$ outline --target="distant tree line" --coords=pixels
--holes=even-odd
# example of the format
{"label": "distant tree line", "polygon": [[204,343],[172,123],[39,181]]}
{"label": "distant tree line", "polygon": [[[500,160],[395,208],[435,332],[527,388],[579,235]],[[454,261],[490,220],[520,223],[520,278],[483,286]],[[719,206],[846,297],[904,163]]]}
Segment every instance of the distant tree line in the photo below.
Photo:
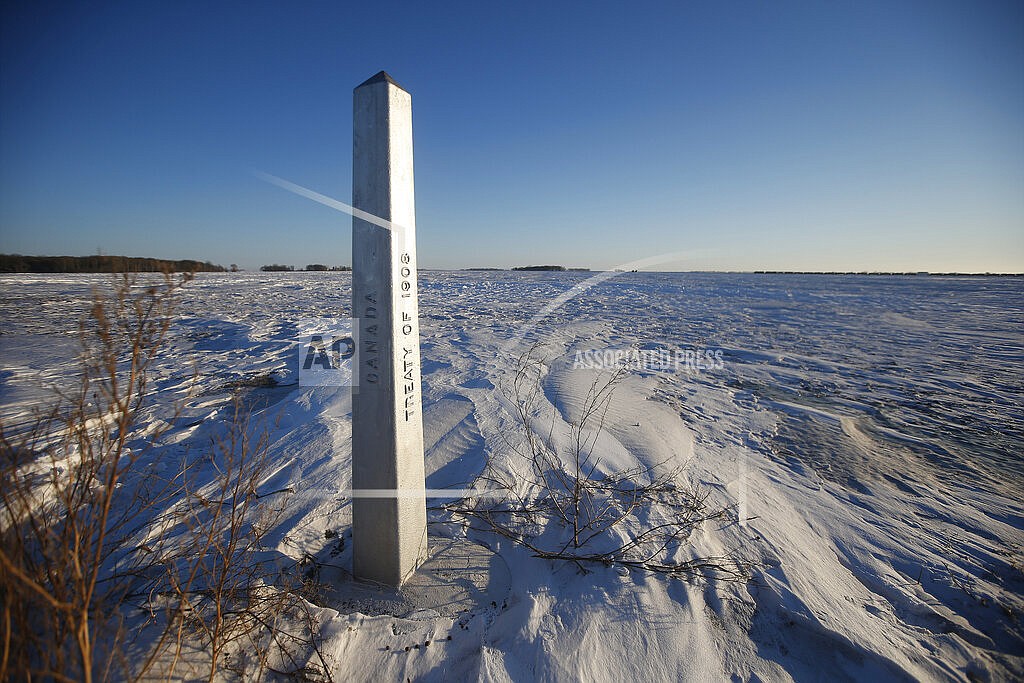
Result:
{"label": "distant tree line", "polygon": [[9,273],[102,273],[125,272],[222,272],[226,270],[223,266],[194,260],[170,260],[150,258],[102,255],[84,256],[27,256],[16,254],[0,254],[0,272]]}
{"label": "distant tree line", "polygon": [[566,271],[581,272],[589,272],[589,268],[572,267],[568,268],[561,265],[529,265],[531,266],[513,267],[512,271],[549,271],[562,272]]}
{"label": "distant tree line", "polygon": [[[323,264],[309,264],[302,270],[307,271],[351,271],[351,267],[347,266],[334,266],[330,267]],[[266,272],[293,272],[296,270],[294,266],[277,264],[274,264],[261,266],[260,270]]]}

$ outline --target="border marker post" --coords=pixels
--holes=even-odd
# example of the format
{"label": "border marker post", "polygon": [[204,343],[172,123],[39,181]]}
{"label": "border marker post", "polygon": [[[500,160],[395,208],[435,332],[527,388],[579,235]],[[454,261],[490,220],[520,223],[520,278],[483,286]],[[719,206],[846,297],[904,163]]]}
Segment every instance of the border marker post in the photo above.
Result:
{"label": "border marker post", "polygon": [[[376,490],[382,497],[354,496],[352,502],[353,526],[353,572],[356,577],[399,587],[427,557],[427,544],[417,292],[411,96],[383,70],[354,89],[353,102],[353,231],[353,314],[359,325],[358,381],[353,396],[352,439],[352,486],[354,490]],[[362,211],[390,222],[390,229],[357,217]]]}

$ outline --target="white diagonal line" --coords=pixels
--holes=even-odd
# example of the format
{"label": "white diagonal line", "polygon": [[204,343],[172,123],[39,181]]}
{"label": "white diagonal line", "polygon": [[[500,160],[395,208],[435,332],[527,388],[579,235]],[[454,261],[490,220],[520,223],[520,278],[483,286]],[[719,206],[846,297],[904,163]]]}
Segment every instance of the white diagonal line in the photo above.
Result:
{"label": "white diagonal line", "polygon": [[[661,254],[613,266],[610,270],[599,273],[576,285],[559,295],[517,330],[516,335],[502,346],[502,352],[510,353],[539,322],[572,299],[604,281],[629,271],[661,263],[690,259],[709,250],[704,249]],[[330,197],[270,174],[257,170],[253,172],[258,178],[299,195],[402,235],[406,233],[404,227]]]}
{"label": "white diagonal line", "polygon": [[435,498],[466,498],[470,497],[479,498],[503,497],[506,493],[499,489],[491,490],[470,488],[456,489],[446,489],[432,488],[420,489],[416,488],[398,489],[378,489],[360,488],[358,489],[344,489],[339,492],[344,496],[354,498],[414,498],[418,497]]}
{"label": "white diagonal line", "polygon": [[674,252],[652,256],[613,266],[612,269],[597,274],[563,292],[552,300],[518,329],[516,335],[502,346],[501,352],[505,354],[511,353],[530,331],[534,329],[539,322],[569,301],[593,287],[609,279],[633,270],[662,263],[691,259],[701,254],[706,253],[713,250],[702,249],[696,250]]}
{"label": "white diagonal line", "polygon": [[378,226],[394,232],[403,231],[403,226],[397,225],[387,220],[330,197],[270,174],[257,170],[253,172],[256,177],[296,194]]}

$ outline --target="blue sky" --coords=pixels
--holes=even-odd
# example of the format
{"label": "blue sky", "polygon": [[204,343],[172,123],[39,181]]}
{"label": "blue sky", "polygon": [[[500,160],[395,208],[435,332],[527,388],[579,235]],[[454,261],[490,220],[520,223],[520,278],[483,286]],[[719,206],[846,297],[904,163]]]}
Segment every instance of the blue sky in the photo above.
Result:
{"label": "blue sky", "polygon": [[549,263],[602,268],[667,252],[694,251],[693,259],[666,263],[656,269],[1024,271],[1024,4],[1017,2],[725,2],[702,3],[95,3],[4,3],[0,33],[0,251],[30,254],[121,254],[208,260],[251,268],[269,262],[350,264],[350,217],[259,180],[251,171],[267,172],[347,202],[351,195],[351,95],[353,87],[383,68],[413,94],[419,258],[422,268],[451,268]]}

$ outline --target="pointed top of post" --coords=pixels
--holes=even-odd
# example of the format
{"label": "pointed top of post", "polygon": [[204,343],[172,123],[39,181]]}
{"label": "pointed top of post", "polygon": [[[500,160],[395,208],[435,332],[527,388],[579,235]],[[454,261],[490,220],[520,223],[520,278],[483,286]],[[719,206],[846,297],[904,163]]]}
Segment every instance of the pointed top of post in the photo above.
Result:
{"label": "pointed top of post", "polygon": [[387,72],[382,70],[356,87],[356,90],[363,87],[382,82],[388,83],[406,92],[408,92],[405,88],[396,82]]}

